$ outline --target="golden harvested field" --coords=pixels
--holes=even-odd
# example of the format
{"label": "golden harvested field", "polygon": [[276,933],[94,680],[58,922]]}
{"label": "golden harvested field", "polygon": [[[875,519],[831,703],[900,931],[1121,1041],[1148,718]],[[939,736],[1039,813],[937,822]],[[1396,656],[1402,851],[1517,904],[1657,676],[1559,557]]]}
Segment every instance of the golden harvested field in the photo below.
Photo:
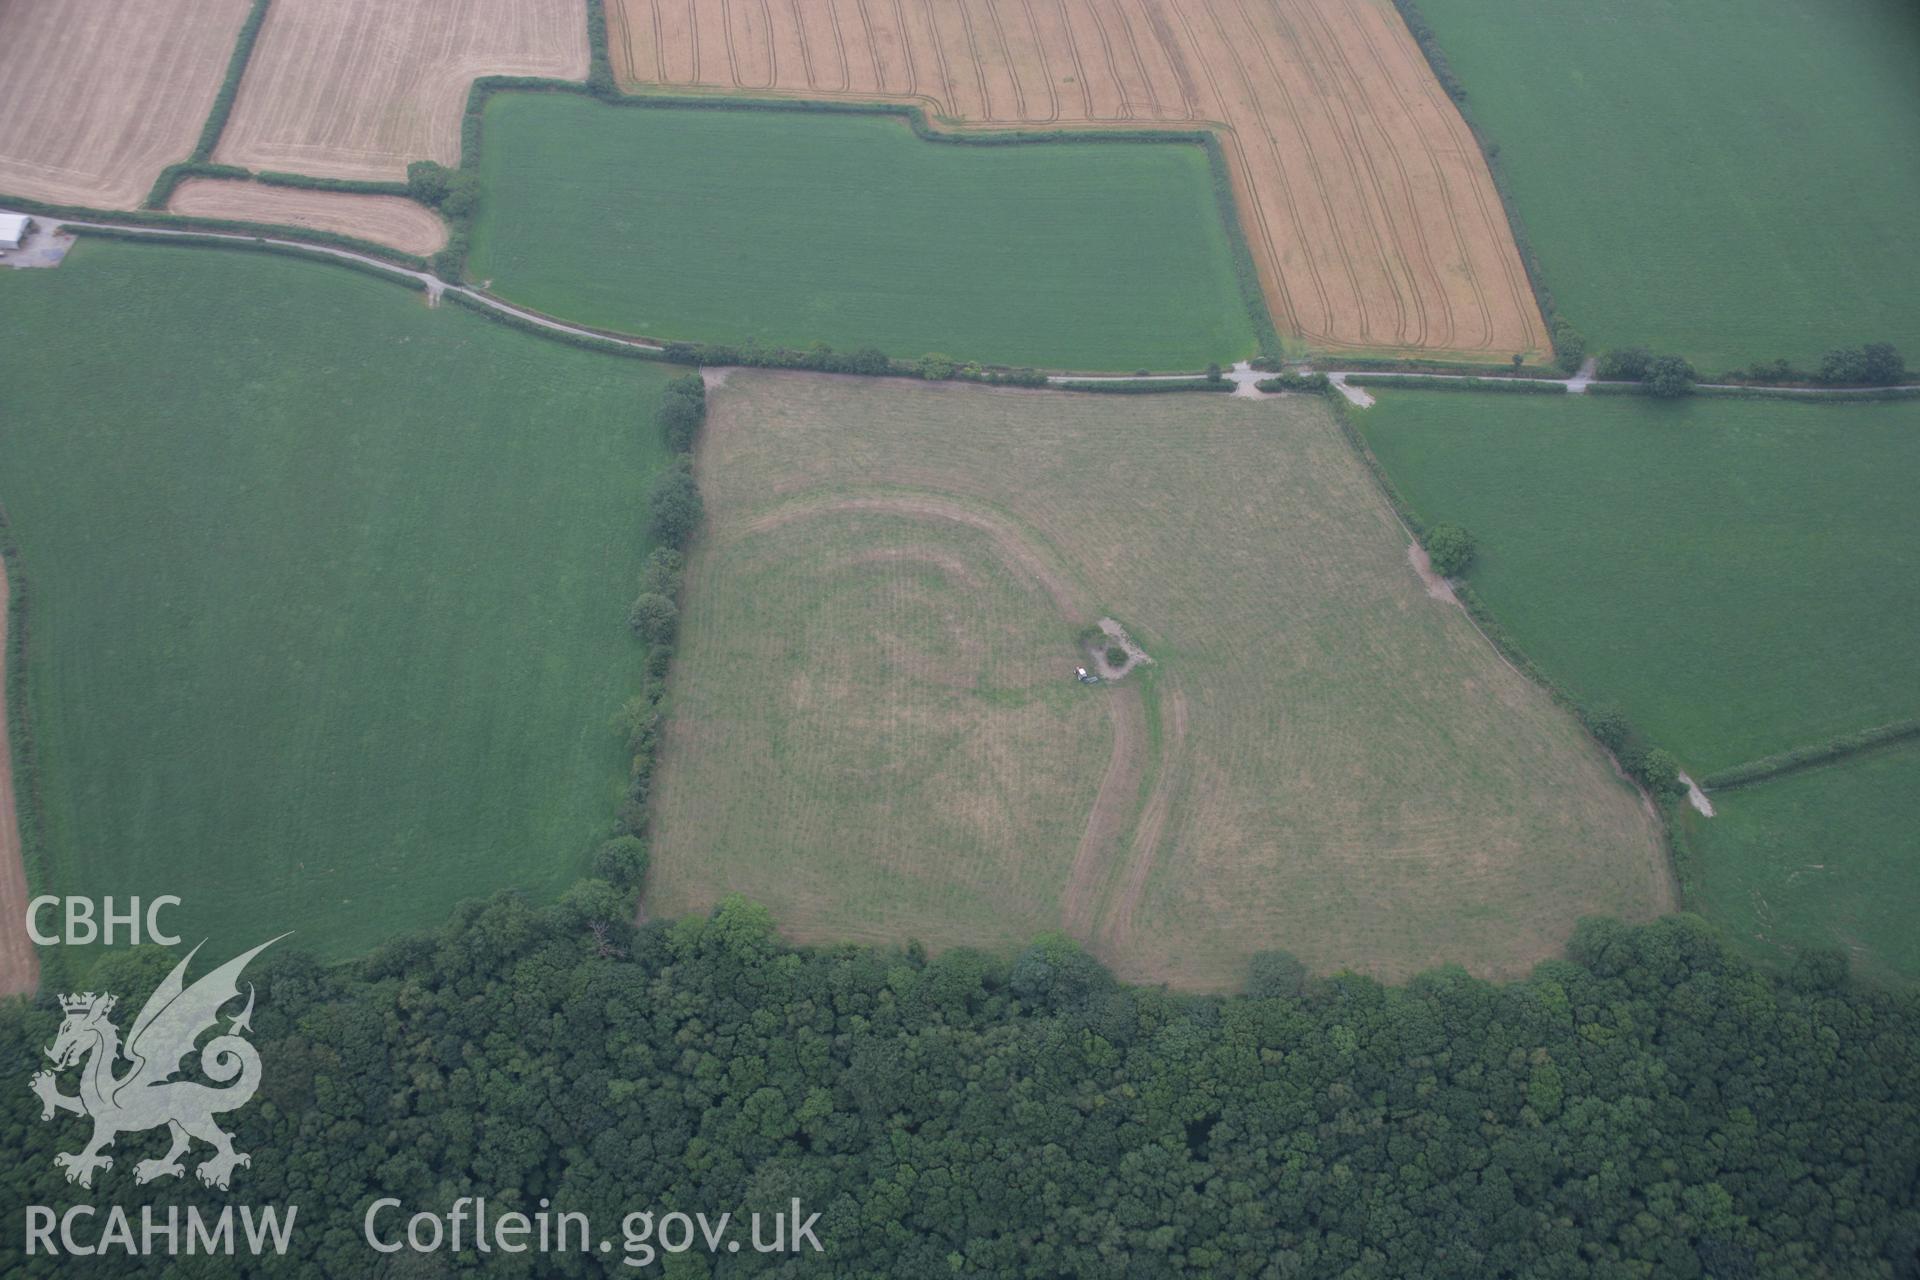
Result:
{"label": "golden harvested field", "polygon": [[1499,202],[1475,142],[1388,0],[1030,0],[608,0],[615,70],[630,84],[763,95],[917,102],[948,124],[990,128],[1215,128],[1226,148],[1245,228],[1278,328],[1318,349],[1356,348],[1497,357],[1546,351],[1547,337]]}
{"label": "golden harvested field", "polygon": [[103,208],[135,208],[165,165],[188,158],[219,88],[240,27],[250,7],[247,0],[145,0],[139,5],[0,0],[0,193]]}
{"label": "golden harvested field", "polygon": [[458,164],[460,120],[472,80],[493,74],[583,79],[589,66],[581,0],[423,0],[399,5],[370,0],[274,0],[256,44],[233,111],[214,157],[222,163],[324,176],[373,180],[401,179],[409,162],[422,159]]}
{"label": "golden harvested field", "polygon": [[[1392,979],[1449,961],[1508,978],[1558,949],[1585,913],[1642,919],[1673,906],[1657,822],[1572,720],[1495,654],[1451,599],[1432,596],[1409,561],[1407,539],[1318,398],[1125,397],[1017,391],[732,370],[715,390],[696,464],[709,515],[691,558],[653,812],[649,915],[702,910],[733,890],[768,904],[784,928],[803,940],[868,939],[1007,948],[1064,928],[1127,978],[1209,990],[1238,985],[1251,952],[1284,947],[1321,972],[1350,965]],[[1114,684],[1076,683],[1080,627],[1114,616],[1154,660]]]}
{"label": "golden harvested field", "polygon": [[407,198],[266,185],[253,182],[194,178],[179,183],[169,202],[169,210],[183,214],[305,227],[357,236],[418,255],[429,255],[446,246],[447,228],[435,212]]}

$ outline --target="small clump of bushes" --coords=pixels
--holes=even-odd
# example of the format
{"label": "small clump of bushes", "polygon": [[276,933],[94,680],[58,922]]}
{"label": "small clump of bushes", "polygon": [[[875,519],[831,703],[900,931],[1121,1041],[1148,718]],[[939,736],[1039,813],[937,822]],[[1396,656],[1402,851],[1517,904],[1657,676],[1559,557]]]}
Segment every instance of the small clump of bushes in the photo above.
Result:
{"label": "small clump of bushes", "polygon": [[1430,527],[1422,540],[1433,570],[1444,577],[1453,578],[1463,575],[1473,562],[1477,549],[1473,536],[1459,524],[1443,523]]}

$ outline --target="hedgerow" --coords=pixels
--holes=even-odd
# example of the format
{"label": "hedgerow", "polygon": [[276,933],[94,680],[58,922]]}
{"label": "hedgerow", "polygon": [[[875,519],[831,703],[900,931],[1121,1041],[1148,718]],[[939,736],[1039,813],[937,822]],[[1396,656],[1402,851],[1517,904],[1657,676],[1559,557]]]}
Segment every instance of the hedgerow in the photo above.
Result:
{"label": "hedgerow", "polygon": [[250,171],[240,166],[193,161],[171,164],[161,171],[142,203],[143,210],[163,210],[180,182],[191,177],[201,177],[231,180],[246,180],[253,176]]}
{"label": "hedgerow", "polygon": [[238,34],[223,81],[190,159],[194,162],[205,162],[210,160],[232,108],[259,31],[266,15],[270,0],[254,0],[253,5]]}
{"label": "hedgerow", "polygon": [[329,191],[354,194],[384,195],[406,197],[410,194],[405,183],[322,177],[279,171],[264,170],[252,174],[253,180],[265,185]]}
{"label": "hedgerow", "polygon": [[1515,366],[1510,363],[1471,362],[1421,358],[1390,358],[1339,355],[1325,357],[1322,362],[1346,370],[1370,372],[1410,372],[1500,378],[1536,376],[1541,370],[1539,366]]}
{"label": "hedgerow", "polygon": [[1746,385],[1728,386],[1696,384],[1692,391],[1695,395],[1718,398],[1790,400],[1806,403],[1902,400],[1920,397],[1920,387],[1884,387],[1796,389]]}
{"label": "hedgerow", "polygon": [[697,532],[705,510],[692,469],[692,452],[706,415],[705,387],[698,373],[675,378],[664,391],[655,416],[674,460],[656,479],[648,499],[649,535],[660,544],[650,555],[627,621],[637,640],[649,646],[646,676],[642,689],[623,706],[619,717],[632,756],[627,794],[618,812],[617,835],[642,840],[646,834],[652,781],[658,759],[660,706],[677,641],[678,605],[684,570],[683,552]]}
{"label": "hedgerow", "polygon": [[1058,390],[1115,394],[1147,394],[1193,392],[1231,392],[1235,387],[1231,381],[1202,378],[1179,379],[1124,379],[1120,378],[1050,381],[1049,385]]}
{"label": "hedgerow", "polygon": [[1270,393],[1277,392],[1307,391],[1324,392],[1332,386],[1326,374],[1320,373],[1300,373],[1289,371],[1283,371],[1276,375],[1255,383],[1257,390]]}
{"label": "hedgerow", "polygon": [[1348,375],[1345,380],[1349,385],[1362,386],[1494,392],[1529,394],[1564,394],[1568,389],[1563,382],[1517,378],[1461,378],[1430,376],[1413,379],[1362,373]]}
{"label": "hedgerow", "polygon": [[1776,754],[1720,771],[1701,780],[1702,786],[1718,790],[1736,788],[1829,762],[1854,754],[1920,736],[1920,718],[1899,721],[1831,738],[1818,743]]}

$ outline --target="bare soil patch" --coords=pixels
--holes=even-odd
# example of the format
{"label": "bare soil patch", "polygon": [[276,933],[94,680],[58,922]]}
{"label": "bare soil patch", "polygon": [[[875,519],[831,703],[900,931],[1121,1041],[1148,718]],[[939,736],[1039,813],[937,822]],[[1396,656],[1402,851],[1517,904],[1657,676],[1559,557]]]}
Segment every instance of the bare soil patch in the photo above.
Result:
{"label": "bare soil patch", "polygon": [[1546,350],[1547,336],[1480,151],[1389,0],[1309,0],[1280,7],[1219,0],[1017,4],[994,0],[928,6],[797,0],[790,4],[742,5],[723,0],[609,0],[615,72],[631,84],[776,96],[915,102],[949,127],[1216,128],[1227,150],[1236,199],[1276,325],[1320,348],[1500,355]]}
{"label": "bare soil patch", "polygon": [[135,208],[164,167],[189,156],[217,93],[242,22],[250,8],[249,0],[144,0],[141,4],[0,2],[0,192],[47,201],[116,209]]}
{"label": "bare soil patch", "polygon": [[18,820],[10,746],[5,729],[7,718],[5,661],[9,651],[8,624],[10,595],[4,559],[0,559],[0,997],[32,993],[38,986],[37,955],[23,925],[29,898]]}
{"label": "bare soil patch", "polygon": [[[1151,663],[1152,659],[1128,634],[1123,626],[1114,619],[1103,617],[1097,623],[1101,634],[1087,644],[1086,652],[1096,673],[1105,681],[1118,681],[1140,665]],[[1117,647],[1124,651],[1125,659],[1117,665],[1110,661],[1108,651],[1112,647]]]}
{"label": "bare soil patch", "polygon": [[1449,581],[1432,568],[1429,555],[1418,541],[1409,541],[1407,552],[1408,561],[1422,583],[1428,597],[1443,602],[1457,604],[1457,598]]}
{"label": "bare soil patch", "polygon": [[580,0],[424,0],[398,5],[375,0],[274,0],[256,43],[234,109],[215,154],[220,162],[323,176],[376,180],[401,180],[408,162],[427,158],[450,166],[459,163],[461,118],[472,81],[484,75],[526,75],[579,80],[586,76],[589,58]]}
{"label": "bare soil patch", "polygon": [[189,179],[177,185],[168,208],[182,214],[297,226],[355,236],[417,255],[431,255],[446,245],[447,227],[433,211],[404,197],[317,190],[213,179]]}

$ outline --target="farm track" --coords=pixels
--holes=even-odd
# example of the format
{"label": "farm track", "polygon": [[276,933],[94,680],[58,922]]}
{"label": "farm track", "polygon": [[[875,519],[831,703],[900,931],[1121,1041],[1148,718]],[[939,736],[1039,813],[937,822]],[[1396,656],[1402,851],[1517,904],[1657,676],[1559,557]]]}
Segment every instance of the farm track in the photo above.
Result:
{"label": "farm track", "polygon": [[1129,954],[1134,945],[1135,915],[1147,885],[1160,860],[1172,807],[1185,783],[1189,758],[1187,747],[1189,711],[1187,698],[1177,685],[1171,685],[1165,700],[1167,719],[1159,758],[1155,763],[1152,788],[1134,828],[1134,836],[1123,872],[1118,898],[1101,923],[1097,940],[1097,952],[1108,958]]}
{"label": "farm track", "polygon": [[[1545,351],[1548,339],[1484,162],[1451,101],[1443,95],[1400,18],[1385,0],[1314,0],[1284,7],[1271,0],[1216,0],[1169,6],[1161,0],[968,0],[944,6],[918,0],[693,0],[684,26],[659,20],[673,0],[613,0],[616,73],[630,84],[676,90],[921,105],[945,128],[1140,128],[1213,131],[1224,145],[1233,195],[1270,311],[1284,331],[1317,349],[1445,352],[1482,356]],[[831,31],[841,74],[829,79],[815,66],[822,32]],[[752,22],[738,17],[745,4],[756,4]],[[725,56],[702,59],[717,42]]]}
{"label": "farm track", "polygon": [[7,721],[5,660],[10,648],[8,634],[10,591],[4,560],[0,560],[0,919],[7,923],[0,930],[0,998],[34,992],[38,983],[37,955],[24,926],[30,892],[25,875],[10,749],[4,727]]}
{"label": "farm track", "polygon": [[1121,685],[1111,690],[1107,709],[1115,741],[1069,873],[1062,901],[1062,916],[1066,932],[1084,943],[1093,940],[1100,893],[1114,866],[1138,798],[1139,788],[1147,767],[1145,713],[1140,688]]}

